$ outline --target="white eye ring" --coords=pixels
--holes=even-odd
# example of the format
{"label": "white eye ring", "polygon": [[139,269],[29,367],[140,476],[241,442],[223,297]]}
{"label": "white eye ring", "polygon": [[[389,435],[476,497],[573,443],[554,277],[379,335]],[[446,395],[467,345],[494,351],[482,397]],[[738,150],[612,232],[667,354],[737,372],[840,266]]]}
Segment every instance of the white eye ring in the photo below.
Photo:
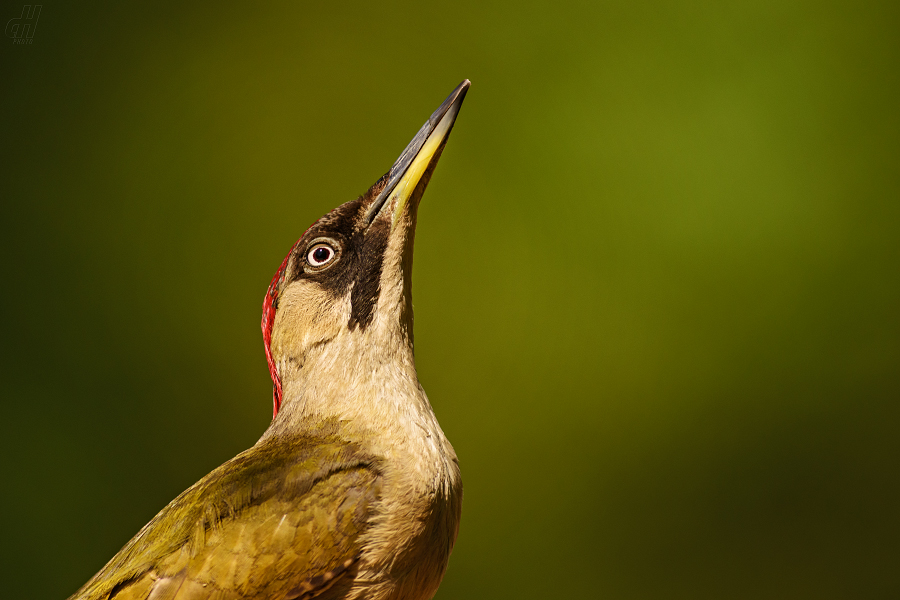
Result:
{"label": "white eye ring", "polygon": [[321,267],[332,261],[336,255],[336,253],[330,245],[325,243],[316,243],[309,251],[307,255],[307,260],[310,265],[314,267]]}

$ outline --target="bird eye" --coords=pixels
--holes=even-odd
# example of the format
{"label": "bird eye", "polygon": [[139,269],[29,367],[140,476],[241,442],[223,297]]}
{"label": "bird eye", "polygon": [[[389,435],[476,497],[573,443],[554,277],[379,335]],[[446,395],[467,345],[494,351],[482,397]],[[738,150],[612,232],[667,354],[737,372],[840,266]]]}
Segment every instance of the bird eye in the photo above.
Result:
{"label": "bird eye", "polygon": [[307,259],[309,264],[314,267],[320,267],[328,263],[333,260],[335,256],[335,252],[329,244],[320,243],[313,246],[308,252]]}

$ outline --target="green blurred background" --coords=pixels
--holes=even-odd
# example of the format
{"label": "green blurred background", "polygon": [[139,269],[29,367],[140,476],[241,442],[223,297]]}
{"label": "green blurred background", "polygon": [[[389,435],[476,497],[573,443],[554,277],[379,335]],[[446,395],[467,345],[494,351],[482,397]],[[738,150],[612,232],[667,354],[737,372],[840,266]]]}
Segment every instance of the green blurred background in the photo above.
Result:
{"label": "green blurred background", "polygon": [[[166,503],[205,473],[255,442],[271,417],[271,391],[258,323],[264,290],[287,250],[314,219],[362,192],[386,170],[430,113],[464,77],[474,83],[422,207],[416,253],[417,360],[421,379],[461,459],[466,490],[462,530],[438,599],[483,598],[896,598],[900,596],[900,9],[896,2],[462,2],[448,4],[345,2],[332,4],[142,3],[45,4],[30,46],[3,37],[0,137],[2,322],[0,454],[4,599],[66,598]],[[0,21],[20,16],[22,4],[3,2]]]}

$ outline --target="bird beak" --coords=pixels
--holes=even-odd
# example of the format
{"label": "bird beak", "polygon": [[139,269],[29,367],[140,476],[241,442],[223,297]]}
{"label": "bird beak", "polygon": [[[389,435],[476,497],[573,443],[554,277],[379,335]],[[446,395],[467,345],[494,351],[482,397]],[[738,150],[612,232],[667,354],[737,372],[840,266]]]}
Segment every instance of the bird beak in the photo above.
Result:
{"label": "bird beak", "polygon": [[470,86],[470,82],[467,78],[461,83],[455,89],[425,123],[388,172],[386,184],[371,206],[366,217],[366,223],[370,225],[386,205],[392,213],[391,223],[393,227],[408,205],[416,203],[421,198],[455,121],[462,103]]}

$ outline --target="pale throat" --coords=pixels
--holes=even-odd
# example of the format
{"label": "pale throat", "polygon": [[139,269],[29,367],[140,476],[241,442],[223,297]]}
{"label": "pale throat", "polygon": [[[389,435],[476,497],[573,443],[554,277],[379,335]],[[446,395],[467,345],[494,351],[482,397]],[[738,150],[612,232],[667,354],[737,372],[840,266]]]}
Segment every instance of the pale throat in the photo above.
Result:
{"label": "pale throat", "polygon": [[283,392],[282,407],[272,425],[272,432],[300,432],[324,418],[334,418],[346,423],[350,428],[388,436],[392,445],[411,443],[416,438],[434,436],[444,438],[416,373],[412,335],[412,309],[409,296],[402,283],[383,281],[387,285],[382,289],[373,321],[365,328],[350,329],[341,315],[342,325],[335,328],[333,337],[315,342],[302,349],[280,348],[294,359],[286,360],[283,353],[278,362]]}

